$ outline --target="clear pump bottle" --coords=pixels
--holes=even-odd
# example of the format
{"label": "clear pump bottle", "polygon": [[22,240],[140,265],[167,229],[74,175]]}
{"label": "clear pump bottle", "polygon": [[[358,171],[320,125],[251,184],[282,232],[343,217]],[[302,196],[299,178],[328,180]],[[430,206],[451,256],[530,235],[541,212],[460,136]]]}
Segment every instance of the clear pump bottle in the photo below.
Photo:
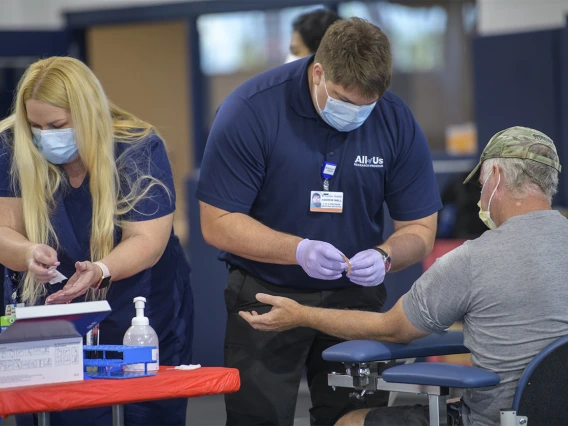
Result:
{"label": "clear pump bottle", "polygon": [[[148,371],[155,371],[159,369],[159,342],[158,337],[154,329],[149,324],[149,319],[144,315],[144,311],[146,300],[144,297],[135,297],[134,302],[136,311],[136,315],[132,320],[132,324],[125,334],[123,341],[123,344],[129,346],[154,346],[157,348],[152,351],[152,359],[156,361],[156,363],[148,363]],[[144,364],[133,364],[125,366],[125,371],[144,371]]]}

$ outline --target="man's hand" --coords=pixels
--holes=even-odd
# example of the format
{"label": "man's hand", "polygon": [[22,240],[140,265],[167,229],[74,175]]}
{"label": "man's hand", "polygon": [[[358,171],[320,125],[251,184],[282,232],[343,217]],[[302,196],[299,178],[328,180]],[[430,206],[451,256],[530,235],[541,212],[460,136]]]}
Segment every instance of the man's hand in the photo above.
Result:
{"label": "man's hand", "polygon": [[347,269],[344,254],[332,245],[326,242],[304,239],[298,244],[296,252],[296,258],[298,263],[310,277],[325,280],[333,280],[341,278],[343,271]]}
{"label": "man's hand", "polygon": [[260,302],[268,305],[272,305],[271,311],[265,314],[259,315],[256,311],[248,312],[240,311],[239,315],[251,325],[255,329],[263,331],[274,331],[279,332],[302,326],[302,317],[304,306],[288,298],[275,296],[260,293],[256,295],[256,299]]}
{"label": "man's hand", "polygon": [[46,304],[56,304],[69,303],[74,299],[84,294],[93,286],[99,282],[102,277],[102,271],[100,267],[88,261],[82,262],[75,262],[76,272],[67,282],[63,289],[49,296],[46,300]]}
{"label": "man's hand", "polygon": [[351,273],[347,275],[351,282],[366,287],[379,285],[384,281],[385,273],[385,265],[383,257],[377,250],[369,249],[360,252],[350,259],[351,269]]}

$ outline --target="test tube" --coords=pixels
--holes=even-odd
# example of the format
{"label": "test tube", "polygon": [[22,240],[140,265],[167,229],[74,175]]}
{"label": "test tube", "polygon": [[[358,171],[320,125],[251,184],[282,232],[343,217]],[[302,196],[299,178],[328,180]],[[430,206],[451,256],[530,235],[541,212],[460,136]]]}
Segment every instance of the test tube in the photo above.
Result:
{"label": "test tube", "polygon": [[[98,323],[85,335],[84,340],[84,345],[91,346],[95,346],[99,345],[100,331]],[[98,351],[88,351],[85,355],[87,359],[97,359],[99,356]],[[87,372],[97,372],[98,368],[93,366],[91,367],[87,367]]]}

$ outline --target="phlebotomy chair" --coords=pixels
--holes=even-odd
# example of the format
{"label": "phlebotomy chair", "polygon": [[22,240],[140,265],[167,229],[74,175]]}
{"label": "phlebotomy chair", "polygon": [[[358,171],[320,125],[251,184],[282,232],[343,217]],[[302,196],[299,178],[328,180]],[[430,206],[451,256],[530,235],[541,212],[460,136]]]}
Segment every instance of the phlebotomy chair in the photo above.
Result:
{"label": "phlebotomy chair", "polygon": [[[498,385],[501,379],[497,374],[479,368],[443,363],[424,362],[399,365],[388,368],[379,374],[377,365],[412,358],[469,353],[463,342],[463,333],[459,331],[449,331],[441,333],[435,333],[406,344],[400,344],[358,340],[344,342],[333,346],[322,353],[325,360],[345,363],[346,374],[333,373],[328,375],[328,384],[333,387],[354,388],[354,397],[363,398],[367,394],[380,390],[395,392],[404,392],[429,395],[430,426],[447,425],[446,401],[450,388],[467,389]],[[568,425],[568,336],[565,336],[544,348],[528,365],[518,383],[512,407],[501,410],[501,426],[527,425],[530,419],[532,425]]]}

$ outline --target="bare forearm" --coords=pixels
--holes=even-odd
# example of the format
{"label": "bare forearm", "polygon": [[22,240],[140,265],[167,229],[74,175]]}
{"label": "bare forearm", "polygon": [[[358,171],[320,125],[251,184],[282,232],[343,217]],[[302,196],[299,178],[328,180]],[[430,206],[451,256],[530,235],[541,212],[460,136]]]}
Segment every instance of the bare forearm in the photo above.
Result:
{"label": "bare forearm", "polygon": [[27,260],[28,254],[36,244],[36,243],[31,242],[24,236],[13,229],[3,225],[0,229],[0,264],[1,264],[14,271],[25,271],[28,269]]}
{"label": "bare forearm", "polygon": [[134,236],[120,242],[107,256],[100,260],[109,268],[113,281],[116,281],[128,278],[140,272],[150,268],[159,260],[164,250],[157,251],[155,245],[145,237],[139,236]]}
{"label": "bare forearm", "polygon": [[370,340],[391,341],[396,342],[396,333],[394,333],[390,324],[384,320],[384,314],[373,312],[326,309],[302,306],[299,315],[299,325],[316,329],[324,333],[346,340],[357,340],[355,339]]}
{"label": "bare forearm", "polygon": [[377,340],[385,342],[402,343],[407,343],[417,338],[427,336],[429,332],[418,329],[408,320],[403,307],[403,298],[400,298],[393,308],[385,313],[327,309],[305,306],[288,298],[261,293],[257,293],[256,298],[259,302],[273,307],[269,312],[261,315],[254,311],[250,312],[240,311],[238,315],[257,330],[277,332],[289,330],[298,327],[308,327],[345,340]]}
{"label": "bare forearm", "polygon": [[214,229],[204,230],[204,235],[208,243],[220,249],[245,258],[261,262],[279,264],[296,264],[296,249],[302,238],[273,230],[247,215],[239,213],[229,213],[215,220]]}
{"label": "bare forearm", "polygon": [[391,272],[396,272],[420,261],[430,253],[433,247],[435,231],[421,225],[410,225],[396,231],[386,242],[379,246],[390,255],[392,263]]}

